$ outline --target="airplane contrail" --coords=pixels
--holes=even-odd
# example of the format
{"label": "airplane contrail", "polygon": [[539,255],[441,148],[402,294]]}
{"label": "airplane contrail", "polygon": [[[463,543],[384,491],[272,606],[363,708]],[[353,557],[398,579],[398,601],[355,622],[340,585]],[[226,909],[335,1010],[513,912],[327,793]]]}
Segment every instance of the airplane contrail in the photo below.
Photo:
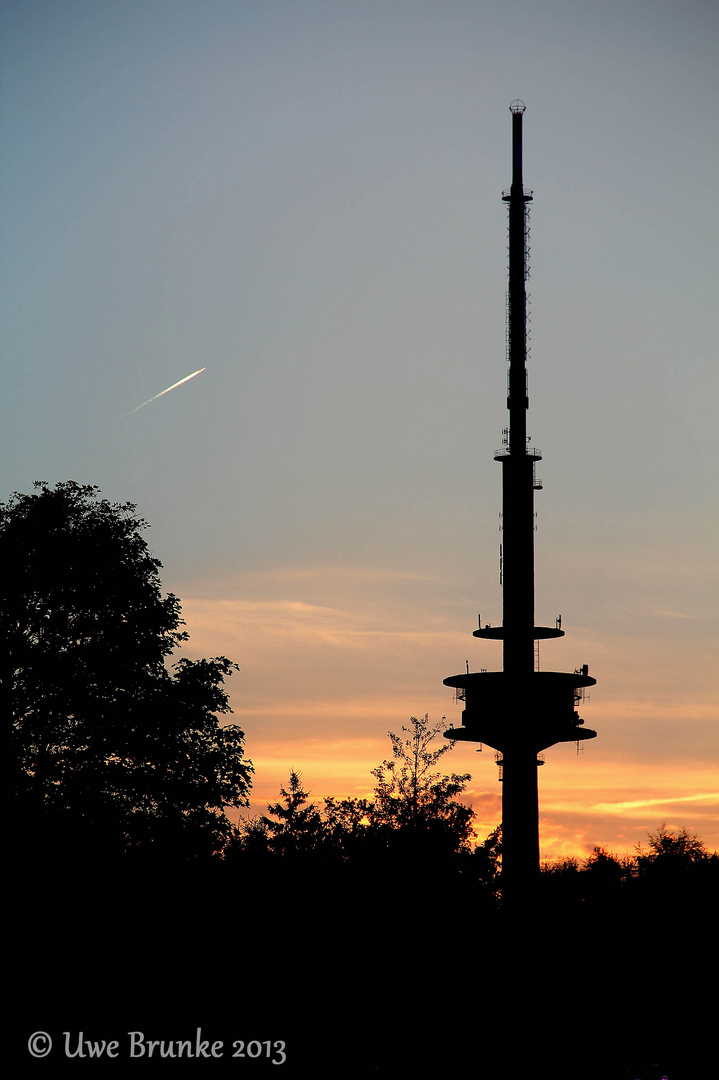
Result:
{"label": "airplane contrail", "polygon": [[136,407],[126,415],[130,415],[141,408],[174,389],[198,375],[206,369],[206,367],[204,367],[187,376]]}

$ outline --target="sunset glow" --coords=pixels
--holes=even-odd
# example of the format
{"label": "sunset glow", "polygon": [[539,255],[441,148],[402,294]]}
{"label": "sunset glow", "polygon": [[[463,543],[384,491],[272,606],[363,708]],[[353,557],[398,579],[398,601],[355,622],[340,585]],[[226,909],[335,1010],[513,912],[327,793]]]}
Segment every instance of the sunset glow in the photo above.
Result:
{"label": "sunset glow", "polygon": [[[586,857],[595,845],[630,853],[662,822],[696,832],[711,849],[719,849],[719,718],[717,706],[716,241],[709,215],[719,165],[706,122],[717,80],[715,14],[708,4],[510,2],[258,3],[254,0],[91,4],[26,1],[3,12],[3,295],[2,500],[40,480],[97,484],[109,500],[136,503],[166,589],[179,596],[190,637],[186,657],[227,656],[242,669],[228,683],[235,715],[255,767],[251,813],[263,812],[295,767],[313,799],[372,793],[372,769],[391,753],[387,735],[415,715],[459,725],[461,707],[441,681],[454,672],[502,667],[501,645],[471,638],[478,619],[499,625],[500,466],[492,459],[506,421],[505,316],[509,101],[526,100],[525,178],[532,191],[530,429],[543,454],[536,531],[537,624],[552,626],[561,613],[565,639],[541,643],[541,668],[571,672],[585,663],[597,683],[581,713],[597,739],[550,748],[539,774],[541,857]],[[467,790],[480,840],[501,821],[501,792],[493,751],[465,744],[442,759],[448,771],[472,774]],[[163,407],[132,406],[165,384]],[[175,384],[177,374],[209,356],[212,363]],[[168,392],[206,370],[183,394]]]}

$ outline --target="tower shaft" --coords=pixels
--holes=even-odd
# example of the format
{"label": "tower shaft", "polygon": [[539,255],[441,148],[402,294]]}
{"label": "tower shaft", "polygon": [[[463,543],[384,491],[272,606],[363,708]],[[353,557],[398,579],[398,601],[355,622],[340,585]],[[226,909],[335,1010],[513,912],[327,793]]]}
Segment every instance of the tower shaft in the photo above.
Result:
{"label": "tower shaft", "polygon": [[[509,454],[501,458],[502,474],[503,600],[503,671],[516,678],[531,677],[534,671],[534,458],[528,454],[527,413],[529,408],[527,362],[527,334],[528,218],[531,193],[524,191],[522,159],[522,110],[516,109],[512,114],[512,184],[507,196],[509,223],[509,276],[507,297]],[[502,818],[503,890],[511,896],[520,892],[526,894],[539,870],[539,824],[537,755],[525,738],[504,749],[502,765]]]}
{"label": "tower shaft", "polygon": [[502,867],[503,899],[513,905],[530,896],[539,871],[539,821],[537,775],[540,751],[557,743],[593,738],[597,733],[585,728],[575,708],[586,687],[595,683],[585,666],[572,673],[535,670],[535,642],[563,636],[562,629],[534,625],[534,491],[542,487],[535,475],[535,465],[542,455],[531,445],[527,435],[528,388],[527,367],[527,300],[529,207],[533,194],[523,187],[522,138],[523,102],[512,102],[512,185],[503,195],[509,214],[509,276],[507,302],[508,422],[504,446],[494,456],[502,465],[502,550],[503,621],[501,627],[479,626],[473,636],[503,641],[503,670],[460,674],[444,679],[445,685],[454,686],[465,703],[461,728],[450,728],[444,736],[453,740],[484,742],[498,751],[502,783]]}

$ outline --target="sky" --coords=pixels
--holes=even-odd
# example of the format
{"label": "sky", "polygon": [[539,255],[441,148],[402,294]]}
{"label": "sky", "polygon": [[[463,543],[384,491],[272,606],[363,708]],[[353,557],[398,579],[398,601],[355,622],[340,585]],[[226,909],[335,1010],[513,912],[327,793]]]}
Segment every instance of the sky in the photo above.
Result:
{"label": "sky", "polygon": [[[502,622],[498,570],[500,467],[492,458],[505,426],[506,189],[511,181],[511,100],[524,99],[524,179],[532,191],[528,431],[543,454],[536,534],[537,622],[548,626],[561,613],[565,639],[542,644],[541,667],[570,671],[586,662],[597,683],[582,714],[599,738],[549,749],[540,775],[541,857],[586,856],[596,844],[629,853],[663,822],[695,832],[719,849],[719,710],[717,703],[716,177],[719,10],[709,1],[359,0],[10,0],[0,14],[2,249],[0,271],[2,354],[0,500],[41,480],[93,483],[111,500],[136,503],[167,588],[181,597],[191,657],[227,655],[242,668],[229,684],[232,706],[256,769],[251,812],[262,812],[294,767],[313,798],[369,794],[373,768],[392,753],[387,735],[418,715],[460,724],[461,707],[441,681],[459,671],[501,667],[501,645],[471,638],[478,621]],[[502,819],[494,752],[464,744],[442,760],[448,770],[473,775],[466,792],[482,838]],[[141,408],[136,407],[202,367],[205,371]]]}

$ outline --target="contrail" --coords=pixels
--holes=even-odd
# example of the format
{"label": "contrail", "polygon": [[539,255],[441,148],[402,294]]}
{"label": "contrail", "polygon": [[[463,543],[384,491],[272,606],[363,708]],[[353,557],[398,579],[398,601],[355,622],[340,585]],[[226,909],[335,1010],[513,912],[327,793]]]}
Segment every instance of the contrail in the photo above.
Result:
{"label": "contrail", "polygon": [[204,367],[185,377],[146,401],[136,407],[126,415],[130,415],[141,408],[174,389],[198,375],[206,369],[206,367]]}

